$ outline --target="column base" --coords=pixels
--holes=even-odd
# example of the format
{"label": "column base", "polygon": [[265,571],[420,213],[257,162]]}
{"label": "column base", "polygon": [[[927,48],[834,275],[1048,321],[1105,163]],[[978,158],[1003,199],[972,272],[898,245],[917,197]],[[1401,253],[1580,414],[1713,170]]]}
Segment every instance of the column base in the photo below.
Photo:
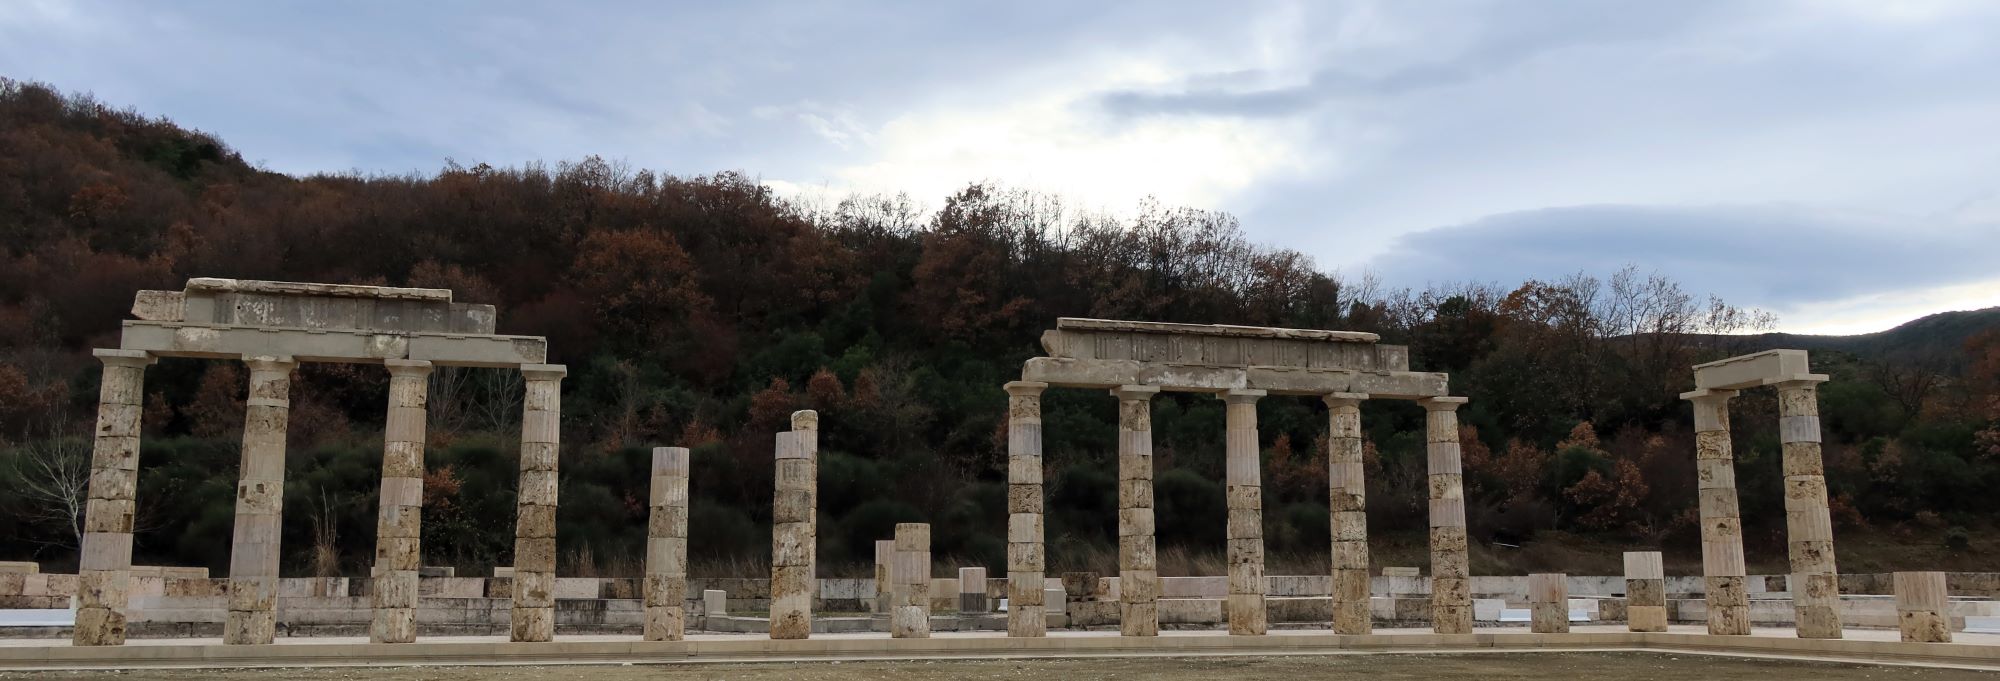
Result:
{"label": "column base", "polygon": [[1144,637],[1157,636],[1159,632],[1157,601],[1152,602],[1120,603],[1120,629],[1122,636]]}
{"label": "column base", "polygon": [[87,607],[78,609],[71,643],[76,646],[116,646],[125,644],[127,636],[127,617],[123,612],[109,608],[99,607]]}
{"label": "column base", "polygon": [[227,613],[224,628],[223,642],[228,645],[260,645],[273,643],[275,638],[275,613],[267,611],[240,611],[232,610]]}
{"label": "column base", "polygon": [[1229,634],[1234,635],[1265,635],[1267,628],[1267,614],[1264,594],[1230,594],[1227,599]]}
{"label": "column base", "polygon": [[1710,603],[1708,617],[1708,632],[1712,635],[1742,635],[1746,636],[1751,634],[1751,625],[1748,606],[1718,606]]}
{"label": "column base", "polygon": [[1014,605],[1010,604],[1010,611],[1008,621],[1008,637],[1038,638],[1046,636],[1047,624],[1046,606],[1040,605],[1027,606],[1023,605]]}
{"label": "column base", "polygon": [[666,606],[655,606],[646,608],[643,638],[648,641],[676,641],[683,640],[685,632],[685,616],[684,607]]}
{"label": "column base", "polygon": [[1832,606],[1795,606],[1796,630],[1798,638],[1825,639],[1842,639],[1842,630],[1838,611]]}
{"label": "column base", "polygon": [[511,633],[510,640],[514,642],[547,642],[553,640],[554,626],[554,608],[531,608],[515,607],[510,614]]}
{"label": "column base", "polygon": [[376,610],[372,624],[370,638],[372,643],[410,643],[416,640],[416,621],[414,608],[382,608]]}

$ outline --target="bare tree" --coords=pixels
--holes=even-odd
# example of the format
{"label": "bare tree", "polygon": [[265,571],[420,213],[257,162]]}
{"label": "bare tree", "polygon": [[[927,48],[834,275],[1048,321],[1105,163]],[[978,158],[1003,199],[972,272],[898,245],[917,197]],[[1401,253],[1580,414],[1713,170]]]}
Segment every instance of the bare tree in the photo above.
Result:
{"label": "bare tree", "polygon": [[27,502],[28,512],[33,520],[60,529],[68,548],[79,548],[84,524],[92,451],[90,441],[71,432],[71,418],[59,413],[50,417],[45,437],[29,441],[17,449],[13,459],[18,487],[15,493]]}

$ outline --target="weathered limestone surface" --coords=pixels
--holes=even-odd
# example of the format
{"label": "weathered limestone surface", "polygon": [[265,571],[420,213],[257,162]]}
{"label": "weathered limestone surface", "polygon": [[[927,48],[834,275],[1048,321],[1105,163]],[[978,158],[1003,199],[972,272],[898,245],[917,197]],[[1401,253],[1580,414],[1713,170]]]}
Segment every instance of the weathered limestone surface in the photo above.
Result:
{"label": "weathered limestone surface", "polygon": [[803,418],[795,414],[793,420],[795,430],[777,434],[775,456],[771,603],[769,632],[772,639],[806,639],[811,634],[816,539],[813,525],[816,514],[816,430],[798,430],[797,426],[804,424],[816,425],[816,418]]}
{"label": "weathered limestone surface", "polygon": [[1227,607],[1230,634],[1235,635],[1264,635],[1267,628],[1265,601],[1266,588],[1262,526],[1261,481],[1256,404],[1266,393],[1260,390],[1233,390],[1220,394],[1226,405],[1226,461],[1228,594]]}
{"label": "weathered limestone surface", "polygon": [[133,522],[136,496],[144,369],[156,360],[142,351],[96,349],[94,353],[103,366],[80,557],[79,581],[92,587],[78,589],[76,624],[71,642],[77,646],[122,645],[126,640]]}
{"label": "weathered limestone surface", "polygon": [[421,519],[427,413],[427,381],[432,369],[430,362],[409,360],[385,361],[390,378],[378,515],[375,579],[370,592],[374,611],[370,637],[374,643],[408,643],[416,639],[416,609],[418,604],[421,560]]}
{"label": "weathered limestone surface", "polygon": [[1537,573],[1529,575],[1529,584],[1531,609],[1531,630],[1536,633],[1569,633],[1569,613],[1566,575],[1561,573]]}
{"label": "weathered limestone surface", "polygon": [[689,449],[681,447],[660,447],[653,450],[650,486],[650,511],[643,597],[645,605],[644,639],[651,641],[674,641],[683,639],[686,625],[685,603],[687,592],[687,525],[689,513]]}
{"label": "weathered limestone surface", "polygon": [[1945,572],[1898,572],[1893,575],[1894,588],[1901,640],[1907,642],[1949,643],[1952,639],[1947,608],[1948,596]]}
{"label": "weathered limestone surface", "polygon": [[975,614],[988,612],[990,608],[990,601],[987,590],[987,569],[983,567],[961,567],[958,572],[959,596],[959,609],[961,613]]}
{"label": "weathered limestone surface", "polygon": [[1714,635],[1749,635],[1751,631],[1741,524],[1730,435],[1728,401],[1738,393],[1725,390],[1698,390],[1681,396],[1693,403],[1696,444],[1696,461],[1708,630]]}
{"label": "weathered limestone surface", "polygon": [[1802,638],[1840,638],[1842,633],[1839,609],[1838,577],[1822,457],[1816,386],[1823,378],[1806,378],[1777,383],[1790,560],[1793,574],[1791,589],[1795,605],[1797,635]]}
{"label": "weathered limestone surface", "polygon": [[511,640],[517,642],[545,642],[553,639],[555,619],[554,594],[556,558],[555,514],[558,503],[558,469],[560,442],[561,381],[566,375],[566,366],[536,364],[521,366],[525,386],[521,446],[511,620]]}
{"label": "weathered limestone surface", "polygon": [[891,577],[895,551],[894,539],[875,541],[875,577],[876,595],[874,603],[874,612],[885,614],[890,613],[892,584]]}
{"label": "weathered limestone surface", "polygon": [[1044,597],[1045,556],[1043,539],[1042,428],[1040,396],[1048,384],[1034,381],[1017,381],[1006,384],[1009,400],[1008,435],[1009,439],[1008,548],[1009,611],[1008,632],[1011,637],[1040,637],[1046,634],[1046,607]]}
{"label": "weathered limestone surface", "polygon": [[1335,392],[1367,393],[1379,397],[1413,399],[1446,394],[1448,387],[1448,375],[1441,373],[1397,371],[1368,371],[1259,366],[1242,367],[1163,363],[1125,360],[1036,357],[1024,362],[1022,379],[1067,387],[1111,389],[1121,385],[1153,385],[1169,391],[1214,392],[1242,389],[1263,390],[1272,394],[1315,396]]}
{"label": "weathered limestone surface", "polygon": [[1121,634],[1127,636],[1154,636],[1158,634],[1158,581],[1153,498],[1153,455],[1151,421],[1151,399],[1160,392],[1156,386],[1121,386],[1111,392],[1119,401],[1119,421],[1118,472],[1120,588],[1119,600]]}
{"label": "weathered limestone surface", "polygon": [[250,372],[242,446],[230,565],[228,610],[223,632],[225,644],[268,644],[274,640],[283,494],[290,374],[296,365],[289,357],[258,356],[244,358]]}
{"label": "weathered limestone surface", "polygon": [[1625,552],[1624,557],[1628,630],[1636,632],[1662,632],[1667,630],[1668,617],[1662,554],[1658,552]]}
{"label": "weathered limestone surface", "polygon": [[928,638],[930,634],[930,525],[921,523],[898,523],[895,532],[896,556],[892,571],[893,593],[890,620],[892,638]]}
{"label": "weathered limestone surface", "polygon": [[1369,634],[1371,630],[1369,559],[1362,435],[1359,406],[1369,395],[1354,393],[1332,393],[1323,398],[1329,409],[1329,500],[1331,536],[1332,620],[1334,632],[1338,634]]}
{"label": "weathered limestone surface", "polygon": [[1473,617],[1469,580],[1469,561],[1462,477],[1462,467],[1456,410],[1469,400],[1463,397],[1436,397],[1418,401],[1427,410],[1426,431],[1428,465],[1431,568],[1432,574],[1433,628],[1436,633],[1458,634],[1471,633]]}
{"label": "weathered limestone surface", "polygon": [[1738,390],[1768,385],[1810,375],[1807,351],[1791,349],[1775,349],[1767,351],[1729,358],[1694,366],[1696,392],[1706,391]]}

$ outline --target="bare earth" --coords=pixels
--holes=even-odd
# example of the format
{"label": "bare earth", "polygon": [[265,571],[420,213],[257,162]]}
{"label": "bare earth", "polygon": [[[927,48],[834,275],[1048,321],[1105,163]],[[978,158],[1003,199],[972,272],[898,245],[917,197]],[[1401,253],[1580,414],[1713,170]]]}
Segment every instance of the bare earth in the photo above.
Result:
{"label": "bare earth", "polygon": [[881,679],[939,680],[982,679],[1055,679],[1065,681],[1096,679],[1169,679],[1242,681],[1324,679],[1365,679],[1375,681],[1450,679],[1507,680],[1672,680],[1707,681],[1731,679],[1840,681],[1850,679],[1893,680],[1998,679],[1999,672],[1645,653],[1537,653],[1533,654],[1395,654],[1267,657],[1143,658],[1047,660],[928,660],[626,666],[331,668],[222,671],[208,670],[0,673],[0,680],[28,679],[103,680],[239,680],[474,681],[483,679],[573,681],[738,680],[821,679],[836,680]]}

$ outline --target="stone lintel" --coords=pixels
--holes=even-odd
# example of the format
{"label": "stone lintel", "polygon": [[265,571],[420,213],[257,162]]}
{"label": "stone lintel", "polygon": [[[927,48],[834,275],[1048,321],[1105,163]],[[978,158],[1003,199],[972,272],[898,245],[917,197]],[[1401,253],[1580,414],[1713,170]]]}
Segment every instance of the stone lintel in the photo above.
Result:
{"label": "stone lintel", "polygon": [[470,334],[419,333],[380,333],[356,330],[279,328],[128,320],[122,323],[121,350],[164,356],[231,360],[247,355],[289,355],[302,362],[377,363],[393,359],[425,360],[440,366],[512,368],[545,362],[548,344],[543,337]]}
{"label": "stone lintel", "polygon": [[1057,319],[1057,330],[1126,332],[1217,336],[1370,343],[1379,341],[1380,336],[1374,333],[1360,332],[1212,324],[1196,324],[1152,322],[1063,317]]}
{"label": "stone lintel", "polygon": [[1764,386],[1801,376],[1811,375],[1807,351],[1793,349],[1774,349],[1696,365],[1694,369],[1696,389],[1740,389]]}
{"label": "stone lintel", "polygon": [[1024,380],[1064,388],[1111,389],[1126,385],[1150,385],[1167,391],[1216,393],[1238,389],[1255,389],[1278,395],[1317,396],[1343,392],[1362,393],[1378,399],[1416,399],[1445,395],[1448,391],[1448,376],[1442,373],[1420,372],[1370,372],[1269,367],[1223,367],[1117,360],[1091,360],[1049,357],[1030,358],[1023,366]]}
{"label": "stone lintel", "polygon": [[257,293],[288,295],[395,299],[447,302],[452,301],[452,292],[446,289],[410,288],[318,283],[228,279],[203,277],[189,279],[185,288],[190,291]]}

